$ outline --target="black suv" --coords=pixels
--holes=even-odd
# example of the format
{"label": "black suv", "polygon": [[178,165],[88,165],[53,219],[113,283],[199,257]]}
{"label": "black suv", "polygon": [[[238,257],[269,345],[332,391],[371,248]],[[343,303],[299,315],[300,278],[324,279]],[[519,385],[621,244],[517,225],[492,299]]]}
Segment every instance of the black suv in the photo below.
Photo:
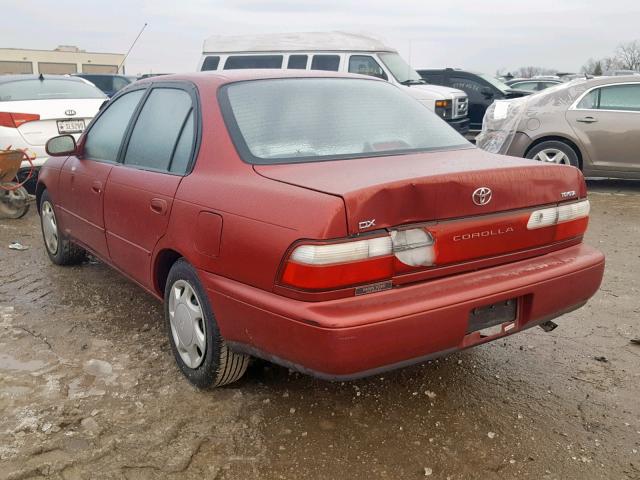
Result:
{"label": "black suv", "polygon": [[512,89],[501,81],[492,76],[458,69],[448,68],[444,69],[417,69],[418,74],[430,84],[446,86],[462,90],[467,93],[469,105],[470,130],[481,130],[484,116],[487,107],[497,100],[516,98],[531,94],[531,92]]}
{"label": "black suv", "polygon": [[118,91],[138,79],[134,76],[130,76],[117,74],[109,74],[79,73],[74,75],[85,79],[93,83],[97,87],[105,93],[108,97],[112,97]]}

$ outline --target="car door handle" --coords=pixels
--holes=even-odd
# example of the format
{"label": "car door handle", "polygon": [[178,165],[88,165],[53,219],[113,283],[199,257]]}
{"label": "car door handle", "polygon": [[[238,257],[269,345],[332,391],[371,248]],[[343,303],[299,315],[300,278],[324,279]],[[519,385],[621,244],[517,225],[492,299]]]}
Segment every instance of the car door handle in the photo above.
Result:
{"label": "car door handle", "polygon": [[164,199],[158,198],[153,198],[150,203],[150,207],[153,212],[161,215],[165,215],[167,211],[167,203]]}
{"label": "car door handle", "polygon": [[98,181],[94,181],[93,183],[92,181],[91,189],[94,193],[99,194],[102,192],[102,183]]}
{"label": "car door handle", "polygon": [[594,123],[598,121],[596,118],[589,116],[587,117],[585,117],[576,119],[577,122],[591,124],[589,123]]}

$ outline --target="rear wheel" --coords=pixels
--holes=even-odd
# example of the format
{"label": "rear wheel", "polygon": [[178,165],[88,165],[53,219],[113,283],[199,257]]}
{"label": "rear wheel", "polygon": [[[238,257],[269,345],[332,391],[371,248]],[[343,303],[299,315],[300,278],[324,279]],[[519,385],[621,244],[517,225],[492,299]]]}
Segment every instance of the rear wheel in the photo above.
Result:
{"label": "rear wheel", "polygon": [[86,251],[72,242],[62,234],[59,228],[52,201],[49,196],[48,191],[45,190],[41,196],[40,203],[40,211],[41,227],[45,246],[48,256],[54,264],[61,265],[71,265],[80,263],[86,258]]}
{"label": "rear wheel", "polygon": [[177,363],[182,372],[192,384],[199,388],[213,388],[234,382],[242,377],[248,366],[250,357],[231,351],[221,336],[206,293],[201,284],[193,267],[187,262],[181,259],[174,264],[169,273],[165,289],[165,321],[172,350]]}
{"label": "rear wheel", "polygon": [[552,140],[546,141],[534,146],[526,155],[526,158],[540,161],[546,163],[552,163],[570,165],[579,168],[579,162],[577,153],[572,147],[561,141]]}

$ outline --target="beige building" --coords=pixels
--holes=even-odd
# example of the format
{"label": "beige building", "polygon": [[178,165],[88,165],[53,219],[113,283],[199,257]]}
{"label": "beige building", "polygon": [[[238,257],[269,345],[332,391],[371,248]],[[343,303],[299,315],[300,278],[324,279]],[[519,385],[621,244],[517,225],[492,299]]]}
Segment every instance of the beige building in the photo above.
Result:
{"label": "beige building", "polygon": [[125,54],[87,52],[74,46],[60,46],[53,50],[43,50],[0,48],[0,74],[61,74],[84,73],[124,73],[124,64],[118,71],[118,66],[124,61]]}

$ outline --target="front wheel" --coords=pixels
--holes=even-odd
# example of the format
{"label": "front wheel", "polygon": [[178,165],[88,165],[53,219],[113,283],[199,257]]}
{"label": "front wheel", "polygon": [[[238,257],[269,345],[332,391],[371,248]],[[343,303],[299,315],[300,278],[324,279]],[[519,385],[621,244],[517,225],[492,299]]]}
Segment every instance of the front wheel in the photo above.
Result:
{"label": "front wheel", "polygon": [[555,140],[551,140],[549,141],[545,141],[535,146],[526,154],[526,158],[532,159],[546,163],[551,163],[569,165],[579,168],[579,162],[577,152],[570,146],[563,142]]}
{"label": "front wheel", "polygon": [[187,262],[181,259],[174,264],[169,273],[164,295],[165,321],[173,354],[180,369],[190,382],[198,388],[212,388],[235,382],[243,376],[249,364],[249,356],[231,351],[221,336],[207,296],[193,267]]}

